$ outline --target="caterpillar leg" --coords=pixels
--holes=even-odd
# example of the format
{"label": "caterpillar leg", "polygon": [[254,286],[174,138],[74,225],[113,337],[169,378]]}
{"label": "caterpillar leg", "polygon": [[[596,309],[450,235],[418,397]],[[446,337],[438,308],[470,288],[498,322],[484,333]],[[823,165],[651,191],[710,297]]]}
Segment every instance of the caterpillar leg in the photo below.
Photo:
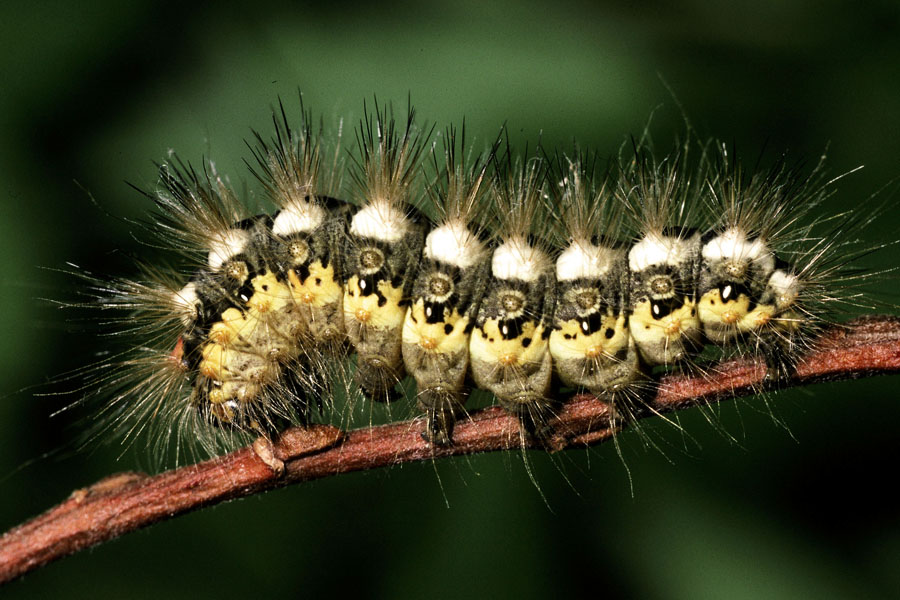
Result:
{"label": "caterpillar leg", "polygon": [[253,452],[272,470],[276,477],[280,477],[284,474],[285,466],[283,461],[277,458],[275,451],[274,444],[268,436],[263,435],[255,439],[252,445]]}
{"label": "caterpillar leg", "polygon": [[420,393],[418,401],[419,406],[426,414],[426,425],[420,436],[427,442],[436,446],[448,446],[452,444],[452,436],[454,427],[458,417],[466,413],[463,404],[457,394],[445,389],[434,388]]}

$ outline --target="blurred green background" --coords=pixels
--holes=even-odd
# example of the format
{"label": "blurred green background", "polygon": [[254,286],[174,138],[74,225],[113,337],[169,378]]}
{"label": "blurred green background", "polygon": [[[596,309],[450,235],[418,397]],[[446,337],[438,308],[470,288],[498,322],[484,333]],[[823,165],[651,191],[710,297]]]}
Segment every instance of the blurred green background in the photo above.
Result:
{"label": "blurred green background", "polygon": [[[664,78],[700,133],[732,141],[751,158],[764,149],[815,159],[828,144],[832,173],[867,167],[841,183],[829,209],[854,205],[900,174],[900,14],[896,1],[641,2],[463,2],[386,6],[335,0],[322,7],[259,0],[247,6],[225,1],[208,10],[181,2],[3,3],[0,13],[0,274],[0,529],[10,528],[110,472],[141,467],[139,459],[111,448],[19,466],[74,438],[68,419],[47,417],[67,400],[36,396],[30,386],[95,359],[104,342],[85,335],[42,298],[72,298],[73,280],[53,270],[70,261],[95,271],[123,273],[122,250],[142,254],[125,226],[90,203],[82,186],[116,217],[140,217],[148,202],[124,183],[153,187],[155,167],[171,148],[194,163],[207,155],[237,184],[255,188],[242,161],[250,126],[268,131],[269,107],[279,95],[293,101],[298,86],[317,115],[355,125],[372,94],[403,107],[409,93],[421,116],[442,127],[465,116],[470,134],[486,141],[506,120],[517,144],[569,145],[572,138],[607,155],[643,128],[655,108],[653,135],[665,147],[681,127],[680,110],[660,78]],[[590,589],[593,595],[662,598],[897,597],[900,586],[900,514],[892,482],[897,474],[897,377],[795,389],[776,398],[780,427],[760,400],[729,403],[714,411],[725,436],[698,410],[679,415],[684,434],[662,423],[646,424],[660,450],[649,449],[632,432],[618,438],[622,459],[612,444],[590,451],[530,458],[547,503],[531,482],[519,455],[496,455],[343,476],[239,501],[175,519],[51,565],[3,589],[3,598],[178,598],[342,594],[390,597],[571,596]],[[895,209],[871,228],[871,240],[898,238]],[[894,248],[870,260],[876,268],[892,264]],[[884,299],[896,302],[897,281],[885,282]]]}

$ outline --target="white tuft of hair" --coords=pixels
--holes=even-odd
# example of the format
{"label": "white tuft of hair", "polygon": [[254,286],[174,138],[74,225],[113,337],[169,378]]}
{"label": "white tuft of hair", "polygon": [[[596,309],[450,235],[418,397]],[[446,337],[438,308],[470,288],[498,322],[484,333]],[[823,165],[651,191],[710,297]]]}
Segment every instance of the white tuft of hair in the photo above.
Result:
{"label": "white tuft of hair", "polygon": [[426,238],[423,254],[426,258],[450,264],[462,269],[468,268],[479,262],[484,255],[486,250],[485,244],[467,228],[463,221],[455,220],[444,224],[431,231]]}
{"label": "white tuft of hair", "polygon": [[317,228],[324,220],[326,216],[326,211],[316,203],[305,200],[294,200],[289,203],[279,212],[274,221],[272,230],[275,235],[284,236],[302,232],[310,232]]}
{"label": "white tuft of hair", "polygon": [[494,277],[501,279],[517,279],[528,282],[536,281],[547,268],[548,257],[542,251],[531,245],[523,238],[517,237],[508,240],[495,249],[492,258],[492,272]]}
{"label": "white tuft of hair", "polygon": [[409,229],[409,220],[406,214],[394,207],[391,202],[383,200],[376,200],[370,202],[353,216],[351,223],[350,232],[357,236],[376,239],[386,242],[395,242],[400,240]]}
{"label": "white tuft of hair", "polygon": [[210,243],[210,251],[208,257],[208,264],[213,270],[217,270],[226,262],[243,251],[250,240],[250,233],[241,229],[230,229],[225,232],[216,240]]}
{"label": "white tuft of hair", "polygon": [[801,286],[799,278],[797,276],[780,269],[774,271],[770,277],[768,284],[772,289],[776,295],[775,300],[776,307],[780,309],[785,308],[793,304],[799,295]]}
{"label": "white tuft of hair", "polygon": [[582,241],[575,241],[561,253],[556,262],[556,272],[558,281],[569,281],[579,279],[599,279],[605,276],[618,258],[622,255],[621,251]]}
{"label": "white tuft of hair", "polygon": [[639,272],[653,266],[668,265],[676,268],[691,256],[691,241],[679,237],[648,234],[631,248],[628,255],[629,267],[633,272]]}
{"label": "white tuft of hair", "polygon": [[709,241],[702,249],[703,258],[709,260],[744,260],[756,262],[766,273],[774,269],[775,259],[774,255],[765,243],[761,239],[748,240],[744,232],[733,226]]}
{"label": "white tuft of hair", "polygon": [[174,293],[172,298],[175,310],[178,314],[183,324],[188,327],[198,316],[197,306],[198,298],[196,286],[195,282],[189,282],[180,290]]}

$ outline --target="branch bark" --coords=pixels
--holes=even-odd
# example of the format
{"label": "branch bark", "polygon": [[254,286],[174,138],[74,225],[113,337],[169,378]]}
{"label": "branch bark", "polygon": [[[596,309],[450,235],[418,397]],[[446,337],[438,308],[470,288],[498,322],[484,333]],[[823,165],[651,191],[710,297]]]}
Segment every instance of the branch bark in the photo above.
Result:
{"label": "branch bark", "polygon": [[[517,419],[496,406],[475,412],[455,428],[452,447],[432,448],[420,438],[421,422],[414,420],[346,432],[326,424],[286,430],[274,444],[274,456],[285,464],[283,473],[275,472],[250,446],[208,461],[151,476],[139,473],[118,473],[71,494],[67,500],[0,537],[0,583],[7,582],[52,561],[154,523],[224,501],[296,483],[344,473],[443,457],[517,448],[522,446]],[[900,319],[893,317],[866,317],[827,331],[817,342],[816,349],[800,362],[795,376],[784,387],[900,372]],[[643,417],[756,393],[766,373],[763,362],[732,361],[721,364],[704,376],[672,375],[663,378]],[[582,447],[610,439],[616,432],[608,403],[583,393],[562,405],[551,450]]]}

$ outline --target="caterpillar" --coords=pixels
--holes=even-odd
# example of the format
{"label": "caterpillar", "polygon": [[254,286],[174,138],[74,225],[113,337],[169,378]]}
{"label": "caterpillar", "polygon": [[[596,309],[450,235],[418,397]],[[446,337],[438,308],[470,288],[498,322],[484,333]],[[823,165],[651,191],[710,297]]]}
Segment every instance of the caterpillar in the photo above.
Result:
{"label": "caterpillar", "polygon": [[[305,425],[325,411],[335,394],[359,394],[375,402],[394,402],[407,375],[416,385],[416,406],[425,414],[422,438],[437,446],[452,444],[454,422],[465,414],[468,394],[476,388],[488,391],[504,409],[518,417],[522,436],[542,441],[552,435],[554,415],[567,390],[585,390],[633,413],[660,370],[713,364],[700,354],[763,356],[772,381],[788,376],[823,324],[838,321],[843,307],[856,301],[869,277],[852,271],[852,260],[867,251],[844,232],[866,225],[855,212],[816,218],[815,211],[834,190],[821,161],[807,171],[782,159],[773,167],[746,174],[731,150],[717,142],[699,142],[691,136],[662,158],[642,139],[617,155],[601,170],[596,154],[580,152],[517,159],[499,137],[480,154],[466,147],[465,130],[447,129],[441,143],[431,142],[435,127],[418,127],[412,107],[397,121],[390,105],[364,109],[351,166],[352,192],[344,189],[339,144],[328,144],[301,102],[299,126],[293,127],[281,102],[273,113],[274,136],[253,133],[249,166],[275,210],[252,212],[211,164],[199,170],[174,157],[160,166],[158,189],[144,193],[156,206],[148,225],[158,246],[177,248],[182,267],[173,271],[146,262],[139,279],[110,279],[83,272],[90,304],[119,314],[109,322],[141,337],[114,359],[85,368],[85,388],[105,397],[94,436],[112,431],[130,441],[148,430],[155,446],[216,452],[254,438],[268,439],[289,424]],[[687,161],[690,148],[701,150],[696,162]]]}

